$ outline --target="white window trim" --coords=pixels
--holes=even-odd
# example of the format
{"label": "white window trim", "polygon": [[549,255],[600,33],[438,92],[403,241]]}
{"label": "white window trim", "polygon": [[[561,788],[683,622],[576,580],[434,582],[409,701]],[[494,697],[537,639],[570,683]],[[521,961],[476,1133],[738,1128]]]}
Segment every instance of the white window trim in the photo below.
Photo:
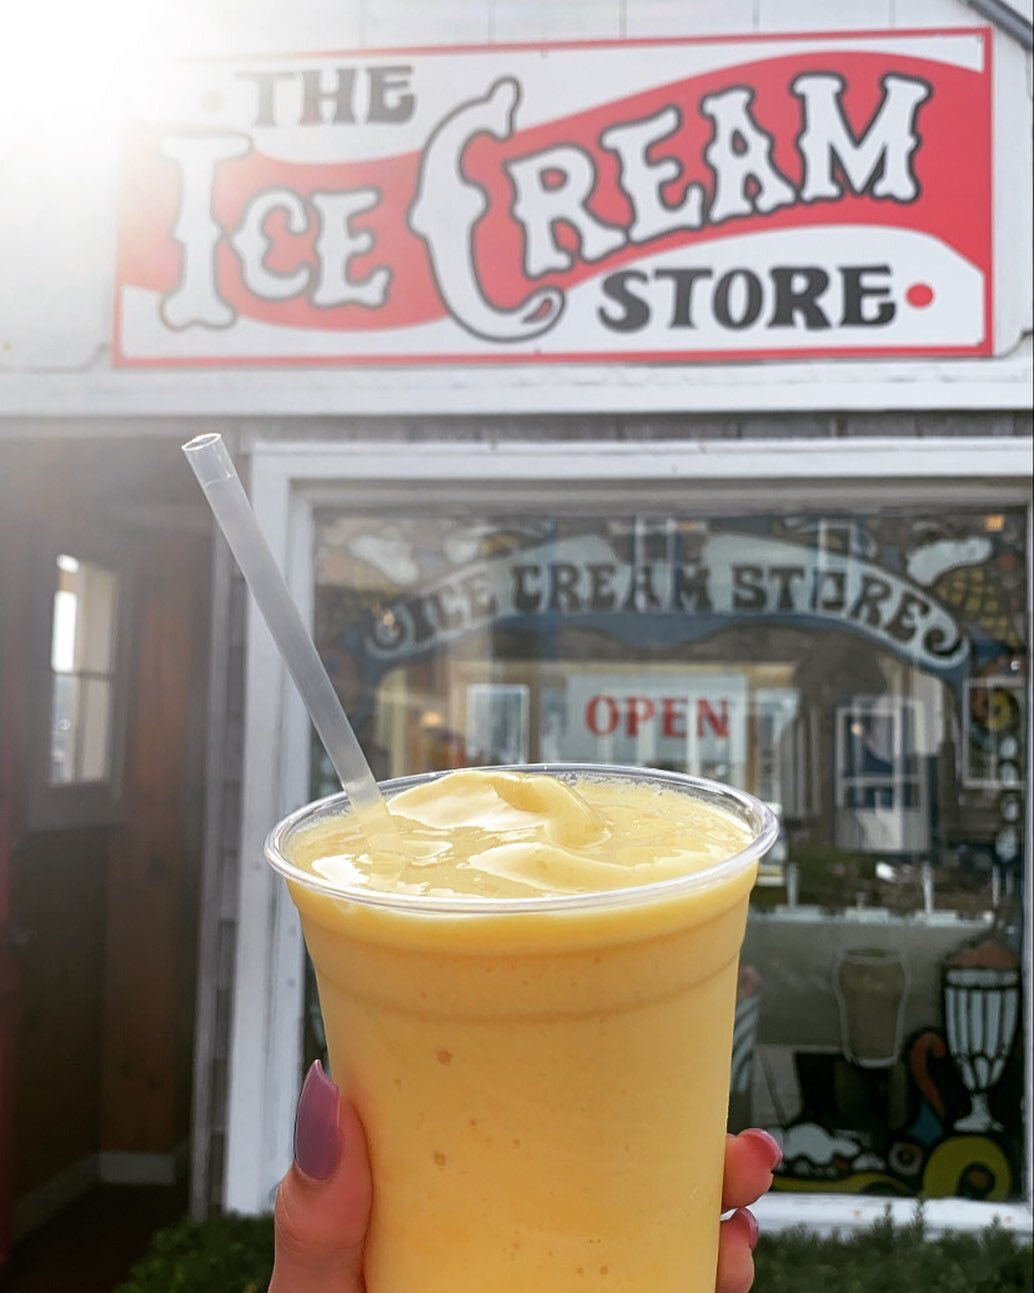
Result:
{"label": "white window trim", "polygon": [[[268,539],[306,622],[313,618],[313,507],[356,491],[367,506],[373,495],[386,506],[414,498],[415,487],[437,498],[473,485],[497,487],[512,496],[528,485],[528,503],[598,506],[619,486],[636,488],[636,503],[705,507],[710,513],[771,505],[776,484],[779,504],[826,507],[869,501],[1027,507],[1029,552],[1032,544],[1031,441],[974,439],[617,443],[384,443],[269,439],[265,431],[245,437],[251,461],[251,495]],[[240,879],[223,1204],[230,1210],[251,1214],[270,1210],[276,1183],[291,1161],[293,1119],[302,1063],[303,944],[298,920],[285,889],[263,859],[263,842],[276,817],[308,798],[308,720],[254,604],[249,601]],[[804,1224],[821,1231],[867,1226],[887,1209],[901,1222],[914,1216],[915,1201],[801,1193],[768,1195],[756,1212],[769,1229]],[[980,1228],[996,1218],[1009,1229],[1029,1233],[1032,1225],[1031,1182],[1034,1177],[1034,1140],[1028,1111],[1023,1203],[995,1204],[949,1199],[929,1202],[924,1210],[931,1230]],[[1031,1015],[1024,1011],[1027,1090],[1034,1068]],[[1032,928],[1031,848],[1028,843],[1025,921]],[[1034,840],[1034,796],[1028,794],[1026,839]],[[1032,955],[1029,940],[1024,952],[1024,983],[1030,992]],[[1034,600],[1028,566],[1028,609]],[[704,483],[706,499],[691,492]]]}

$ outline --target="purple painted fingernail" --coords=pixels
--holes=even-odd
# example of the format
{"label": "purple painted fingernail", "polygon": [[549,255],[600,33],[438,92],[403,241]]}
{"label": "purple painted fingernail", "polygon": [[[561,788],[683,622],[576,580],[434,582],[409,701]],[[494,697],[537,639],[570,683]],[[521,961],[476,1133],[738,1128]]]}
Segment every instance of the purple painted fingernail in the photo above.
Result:
{"label": "purple painted fingernail", "polygon": [[759,1224],[755,1216],[747,1209],[740,1209],[740,1215],[746,1220],[748,1231],[748,1240],[750,1248],[752,1251],[756,1248],[760,1235],[760,1231]]}
{"label": "purple painted fingernail", "polygon": [[317,1181],[327,1180],[333,1173],[340,1157],[340,1136],[338,1124],[339,1093],[336,1084],[324,1073],[320,1061],[316,1059],[308,1071],[298,1103],[295,1127],[295,1163],[305,1175]]}
{"label": "purple painted fingernail", "polygon": [[770,1170],[774,1170],[783,1159],[783,1151],[777,1140],[767,1132],[759,1128],[752,1128],[740,1133],[742,1136],[751,1138],[763,1147],[769,1160]]}

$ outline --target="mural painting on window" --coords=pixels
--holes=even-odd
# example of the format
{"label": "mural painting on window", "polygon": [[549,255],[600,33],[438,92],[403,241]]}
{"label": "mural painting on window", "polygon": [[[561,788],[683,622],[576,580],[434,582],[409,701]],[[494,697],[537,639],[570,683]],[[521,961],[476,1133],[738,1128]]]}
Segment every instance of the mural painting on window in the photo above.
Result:
{"label": "mural painting on window", "polygon": [[[659,517],[405,516],[389,522],[327,507],[316,513],[316,629],[318,643],[379,777],[472,763],[530,761],[621,762],[686,771],[734,783],[765,798],[781,817],[780,839],[762,866],[742,955],[732,1073],[731,1126],[766,1125],[785,1146],[777,1189],[1004,1199],[1019,1194],[1023,1136],[1022,973],[1027,668],[1025,515],[958,510],[941,517],[906,510],[826,516]],[[316,755],[314,791],[330,792],[334,777]]]}

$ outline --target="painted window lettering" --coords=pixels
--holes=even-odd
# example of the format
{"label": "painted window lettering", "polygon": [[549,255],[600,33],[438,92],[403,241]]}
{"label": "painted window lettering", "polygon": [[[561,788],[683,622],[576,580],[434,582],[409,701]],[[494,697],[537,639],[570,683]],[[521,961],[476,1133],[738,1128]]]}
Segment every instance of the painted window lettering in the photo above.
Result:
{"label": "painted window lettering", "polygon": [[627,612],[664,614],[675,617],[720,616],[795,617],[853,628],[929,667],[956,668],[965,660],[969,648],[948,611],[916,584],[853,557],[817,555],[794,544],[769,540],[764,545],[765,561],[745,560],[745,552],[760,548],[750,537],[726,534],[709,539],[697,563],[629,563],[616,560],[612,549],[600,542],[592,547],[560,539],[546,551],[530,548],[518,555],[472,565],[415,596],[401,598],[373,623],[367,648],[379,658],[405,658],[492,622],[512,616],[589,616]]}

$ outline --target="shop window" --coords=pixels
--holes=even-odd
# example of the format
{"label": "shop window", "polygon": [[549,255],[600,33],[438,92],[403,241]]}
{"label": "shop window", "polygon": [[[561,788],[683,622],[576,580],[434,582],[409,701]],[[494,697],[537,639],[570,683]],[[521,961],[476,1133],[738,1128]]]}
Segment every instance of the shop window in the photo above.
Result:
{"label": "shop window", "polygon": [[[888,511],[831,515],[667,516],[396,516],[391,522],[319,506],[316,511],[316,639],[379,777],[478,763],[530,760],[632,763],[695,773],[740,785],[775,805],[783,827],[754,895],[742,961],[733,1071],[732,1123],[769,1126],[786,1147],[777,1189],[1000,1199],[1020,1197],[1023,1154],[1022,917],[1026,865],[1027,566],[1025,513]],[[333,772],[316,756],[314,793],[334,790]]]}
{"label": "shop window", "polygon": [[66,553],[55,557],[54,590],[51,605],[47,738],[44,768],[34,795],[34,822],[41,827],[87,824],[110,817],[117,806],[119,735],[118,641],[123,597],[119,575],[103,566]]}

